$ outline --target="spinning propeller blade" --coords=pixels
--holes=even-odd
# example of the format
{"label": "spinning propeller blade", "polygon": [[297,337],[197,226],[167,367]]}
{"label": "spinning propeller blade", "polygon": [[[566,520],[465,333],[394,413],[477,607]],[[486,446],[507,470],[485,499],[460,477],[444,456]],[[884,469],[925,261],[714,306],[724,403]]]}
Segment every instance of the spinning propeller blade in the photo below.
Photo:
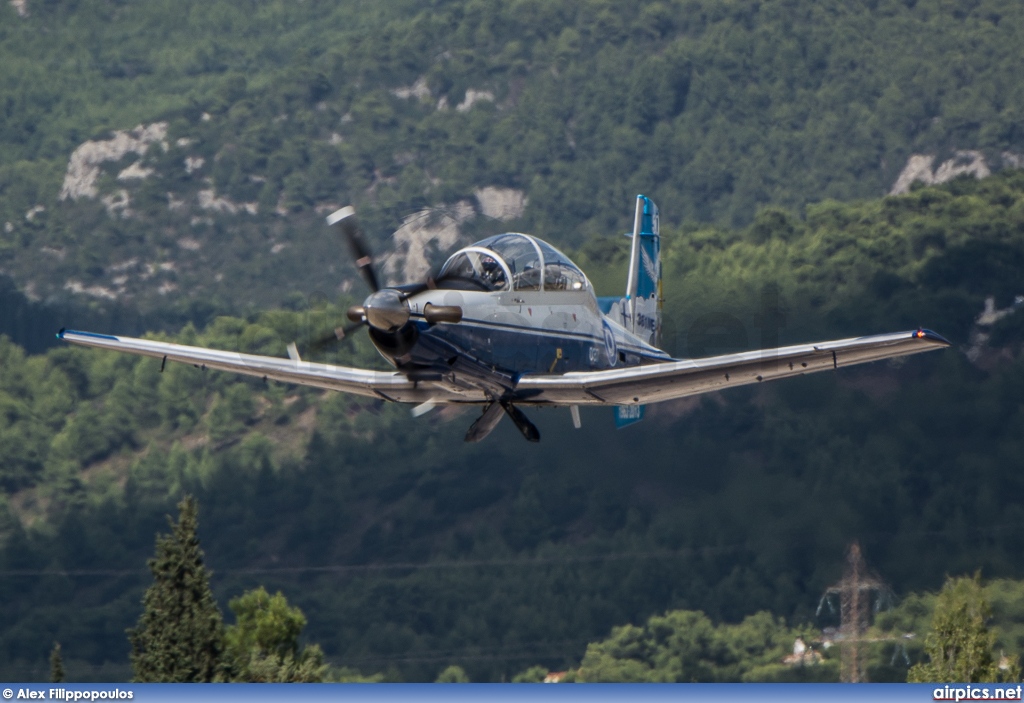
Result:
{"label": "spinning propeller blade", "polygon": [[366,243],[355,215],[355,210],[351,205],[333,212],[327,219],[328,225],[337,225],[348,244],[352,255],[360,274],[373,293],[381,289],[374,268],[374,261],[372,253]]}
{"label": "spinning propeller blade", "polygon": [[[347,206],[334,212],[327,217],[327,223],[332,226],[336,225],[347,243],[360,275],[373,293],[379,291],[380,287],[375,270],[373,255],[364,237],[355,215],[355,209],[351,206]],[[347,313],[347,317],[355,323],[337,328],[311,342],[308,351],[323,351],[343,340],[356,330],[367,324],[362,306],[352,306]]]}

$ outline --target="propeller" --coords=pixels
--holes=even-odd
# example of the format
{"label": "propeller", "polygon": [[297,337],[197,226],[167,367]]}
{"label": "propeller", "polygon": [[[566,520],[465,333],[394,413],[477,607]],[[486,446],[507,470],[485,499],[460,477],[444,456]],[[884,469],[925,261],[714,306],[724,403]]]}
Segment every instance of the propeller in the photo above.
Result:
{"label": "propeller", "polygon": [[[338,328],[312,342],[309,349],[316,351],[321,351],[347,338],[356,330],[365,325],[383,332],[395,332],[409,321],[412,312],[406,300],[424,291],[435,288],[433,276],[428,277],[426,281],[394,287],[382,287],[376,273],[374,256],[366,241],[352,206],[347,206],[332,213],[326,220],[329,225],[336,225],[347,244],[361,277],[371,292],[362,305],[351,306],[345,314],[353,324]],[[431,324],[461,322],[463,312],[460,306],[436,305],[428,303],[423,310],[424,319]]]}
{"label": "propeller", "polygon": [[[381,287],[374,266],[374,257],[363,235],[351,205],[333,212],[326,220],[329,225],[337,225],[349,248],[361,276],[371,292],[361,305],[351,306],[345,314],[353,324],[339,328],[313,343],[312,349],[322,349],[347,337],[356,330],[365,325],[384,333],[394,333],[406,326],[412,314],[408,299],[426,290],[436,288],[432,275],[423,282],[396,287]],[[540,433],[520,409],[514,406],[508,398],[493,399],[470,428],[465,438],[466,442],[476,442],[489,435],[503,415],[507,415],[527,440],[533,442],[539,441]],[[462,322],[463,312],[461,306],[427,303],[422,310],[423,317],[429,324]],[[434,405],[433,401],[427,401],[413,410],[417,416],[429,411]],[[289,348],[289,355],[298,360],[299,354],[293,343]]]}
{"label": "propeller", "polygon": [[374,262],[372,253],[367,245],[355,216],[355,209],[351,206],[347,206],[336,211],[327,217],[328,225],[338,225],[341,232],[348,244],[349,248],[360,274],[372,292],[380,291],[380,287],[373,264]]}

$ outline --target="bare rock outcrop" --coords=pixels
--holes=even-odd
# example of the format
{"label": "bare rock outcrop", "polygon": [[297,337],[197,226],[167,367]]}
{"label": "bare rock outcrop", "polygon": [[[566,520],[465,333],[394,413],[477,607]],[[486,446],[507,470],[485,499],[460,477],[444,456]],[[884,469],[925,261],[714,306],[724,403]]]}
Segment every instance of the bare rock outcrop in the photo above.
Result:
{"label": "bare rock outcrop", "polygon": [[1004,167],[1017,169],[1024,168],[1024,154],[1019,154],[1007,151],[1001,153],[1001,156]]}
{"label": "bare rock outcrop", "polygon": [[139,162],[136,161],[121,171],[117,177],[117,181],[140,180],[145,179],[154,173],[154,169],[141,166]]}
{"label": "bare rock outcrop", "polygon": [[473,191],[479,204],[481,213],[486,217],[497,219],[503,221],[512,220],[521,217],[529,200],[522,191],[514,189],[489,186]]}
{"label": "bare rock outcrop", "polygon": [[425,76],[421,76],[410,86],[396,88],[390,92],[397,97],[403,99],[415,98],[421,101],[430,98],[431,93]]}
{"label": "bare rock outcrop", "polygon": [[464,99],[455,109],[459,112],[465,112],[470,110],[477,102],[494,102],[495,98],[492,92],[483,90],[467,89],[465,95]]}
{"label": "bare rock outcrop", "polygon": [[945,183],[960,175],[971,175],[979,179],[989,176],[991,171],[981,152],[974,150],[961,150],[956,152],[953,158],[943,162],[933,171],[932,167],[936,157],[932,155],[912,154],[890,191],[889,195],[901,195],[909,192],[912,184],[919,181],[929,185]]}
{"label": "bare rock outcrop", "polygon": [[[96,182],[100,174],[100,166],[106,162],[117,162],[129,153],[144,155],[152,143],[160,143],[166,150],[167,122],[160,122],[148,125],[141,125],[130,131],[115,131],[111,139],[96,141],[88,141],[82,144],[72,153],[59,197],[60,200],[86,198],[96,198],[98,194]],[[135,173],[146,170],[140,168]]]}
{"label": "bare rock outcrop", "polygon": [[231,214],[236,214],[241,211],[253,215],[257,214],[258,210],[258,203],[254,202],[245,202],[239,203],[222,196],[218,197],[212,188],[199,191],[198,196],[198,204],[201,209],[206,210]]}

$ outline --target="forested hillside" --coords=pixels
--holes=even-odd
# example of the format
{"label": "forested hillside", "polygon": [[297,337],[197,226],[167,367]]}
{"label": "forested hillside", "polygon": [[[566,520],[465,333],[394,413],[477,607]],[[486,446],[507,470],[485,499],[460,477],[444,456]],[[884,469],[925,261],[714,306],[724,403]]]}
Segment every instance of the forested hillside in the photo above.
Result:
{"label": "forested hillside", "polygon": [[[1019,165],[1024,154],[1022,64],[1023,7],[1015,0],[857,0],[803,0],[782,4],[756,0],[556,1],[439,0],[431,3],[150,2],[26,0],[0,4],[0,269],[31,297],[47,301],[75,298],[105,310],[117,304],[140,308],[154,329],[282,303],[318,291],[332,298],[351,273],[321,218],[332,206],[354,203],[382,248],[406,215],[468,202],[478,214],[462,226],[464,237],[507,228],[525,229],[569,248],[628,227],[632,196],[644,191],[660,203],[665,222],[746,226],[766,204],[799,209],[826,199],[877,198],[889,190],[913,153],[937,157],[922,173],[931,179],[958,150],[973,150],[991,169]],[[482,188],[502,188],[526,209],[496,210],[477,197]]]}
{"label": "forested hillside", "polygon": [[[811,640],[837,619],[816,609],[853,539],[903,602],[878,622],[882,636],[922,631],[944,576],[981,570],[986,579],[1024,579],[1024,465],[1024,102],[1024,6],[1017,0],[644,0],[453,0],[332,3],[228,0],[22,0],[0,3],[0,336],[0,542],[0,678],[43,680],[53,642],[60,641],[70,680],[127,680],[128,628],[138,620],[155,535],[186,491],[200,502],[200,533],[220,605],[260,586],[281,592],[309,618],[303,640],[320,644],[332,671],[420,681],[459,665],[475,680],[532,679],[545,670],[579,670],[584,678],[828,679],[836,674],[834,651],[817,668],[795,671],[779,663],[797,634]],[[564,409],[535,413],[545,441],[530,446],[508,425],[477,446],[461,443],[472,412],[439,411],[415,420],[404,407],[232,377],[157,361],[58,346],[52,334],[63,325],[278,355],[334,327],[365,292],[323,215],[353,203],[392,277],[414,243],[433,259],[458,242],[510,229],[532,232],[571,252],[604,295],[622,292],[632,200],[641,191],[661,205],[668,352],[690,356],[927,326],[954,341],[944,352],[651,407],[645,423],[614,433],[609,411],[585,411],[578,432]],[[1017,581],[996,580],[988,587],[1006,654],[1024,653]],[[659,632],[702,636],[709,667],[655,672]],[[923,651],[915,640],[874,650],[869,676],[900,681]],[[382,362],[362,336],[319,358],[362,367]]]}
{"label": "forested hillside", "polygon": [[[837,624],[814,614],[822,592],[839,578],[846,545],[859,538],[870,563],[901,594],[939,588],[945,575],[982,570],[987,577],[1022,578],[1021,456],[1024,449],[1024,314],[1018,311],[1024,248],[1024,172],[1012,171],[982,180],[967,178],[900,196],[849,204],[828,201],[797,212],[768,209],[745,228],[667,226],[663,232],[668,326],[672,350],[683,355],[928,326],[950,337],[955,347],[919,357],[654,406],[645,423],[614,433],[608,411],[583,411],[583,430],[574,430],[565,409],[535,413],[545,441],[530,446],[508,425],[477,446],[461,443],[470,412],[451,420],[448,410],[413,420],[405,407],[251,381],[158,361],[72,348],[27,356],[11,343],[0,345],[0,479],[4,486],[0,566],[0,658],[6,678],[42,677],[52,641],[61,641],[69,675],[82,678],[127,678],[127,628],[137,619],[153,537],[185,490],[197,495],[202,510],[200,534],[222,603],[258,585],[282,592],[309,617],[304,636],[322,646],[329,663],[406,680],[431,680],[448,664],[462,665],[474,680],[506,680],[534,664],[557,670],[580,665],[588,644],[672,608],[702,611],[715,623],[735,623],[766,609],[751,628],[770,634],[778,617],[800,631]],[[285,344],[336,326],[346,299],[298,310],[269,310],[181,331],[172,337],[190,343],[284,355]],[[593,238],[576,253],[599,287],[621,287],[625,265],[624,237]],[[365,338],[324,357],[360,365],[378,363]],[[766,667],[793,632],[781,625],[761,655]],[[907,668],[886,664],[877,676],[900,679]],[[1007,653],[1022,651],[1017,637],[1004,641]]]}

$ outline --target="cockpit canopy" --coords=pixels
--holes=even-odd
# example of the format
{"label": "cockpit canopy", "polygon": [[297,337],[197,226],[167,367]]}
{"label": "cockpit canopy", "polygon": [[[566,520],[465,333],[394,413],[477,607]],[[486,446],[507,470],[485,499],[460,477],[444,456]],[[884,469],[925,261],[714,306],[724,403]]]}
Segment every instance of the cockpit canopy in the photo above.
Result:
{"label": "cockpit canopy", "polygon": [[590,289],[590,284],[580,269],[563,254],[547,243],[534,237],[518,233],[507,233],[491,237],[455,253],[443,266],[437,280],[438,287],[490,291],[512,290],[525,291],[582,291]]}

